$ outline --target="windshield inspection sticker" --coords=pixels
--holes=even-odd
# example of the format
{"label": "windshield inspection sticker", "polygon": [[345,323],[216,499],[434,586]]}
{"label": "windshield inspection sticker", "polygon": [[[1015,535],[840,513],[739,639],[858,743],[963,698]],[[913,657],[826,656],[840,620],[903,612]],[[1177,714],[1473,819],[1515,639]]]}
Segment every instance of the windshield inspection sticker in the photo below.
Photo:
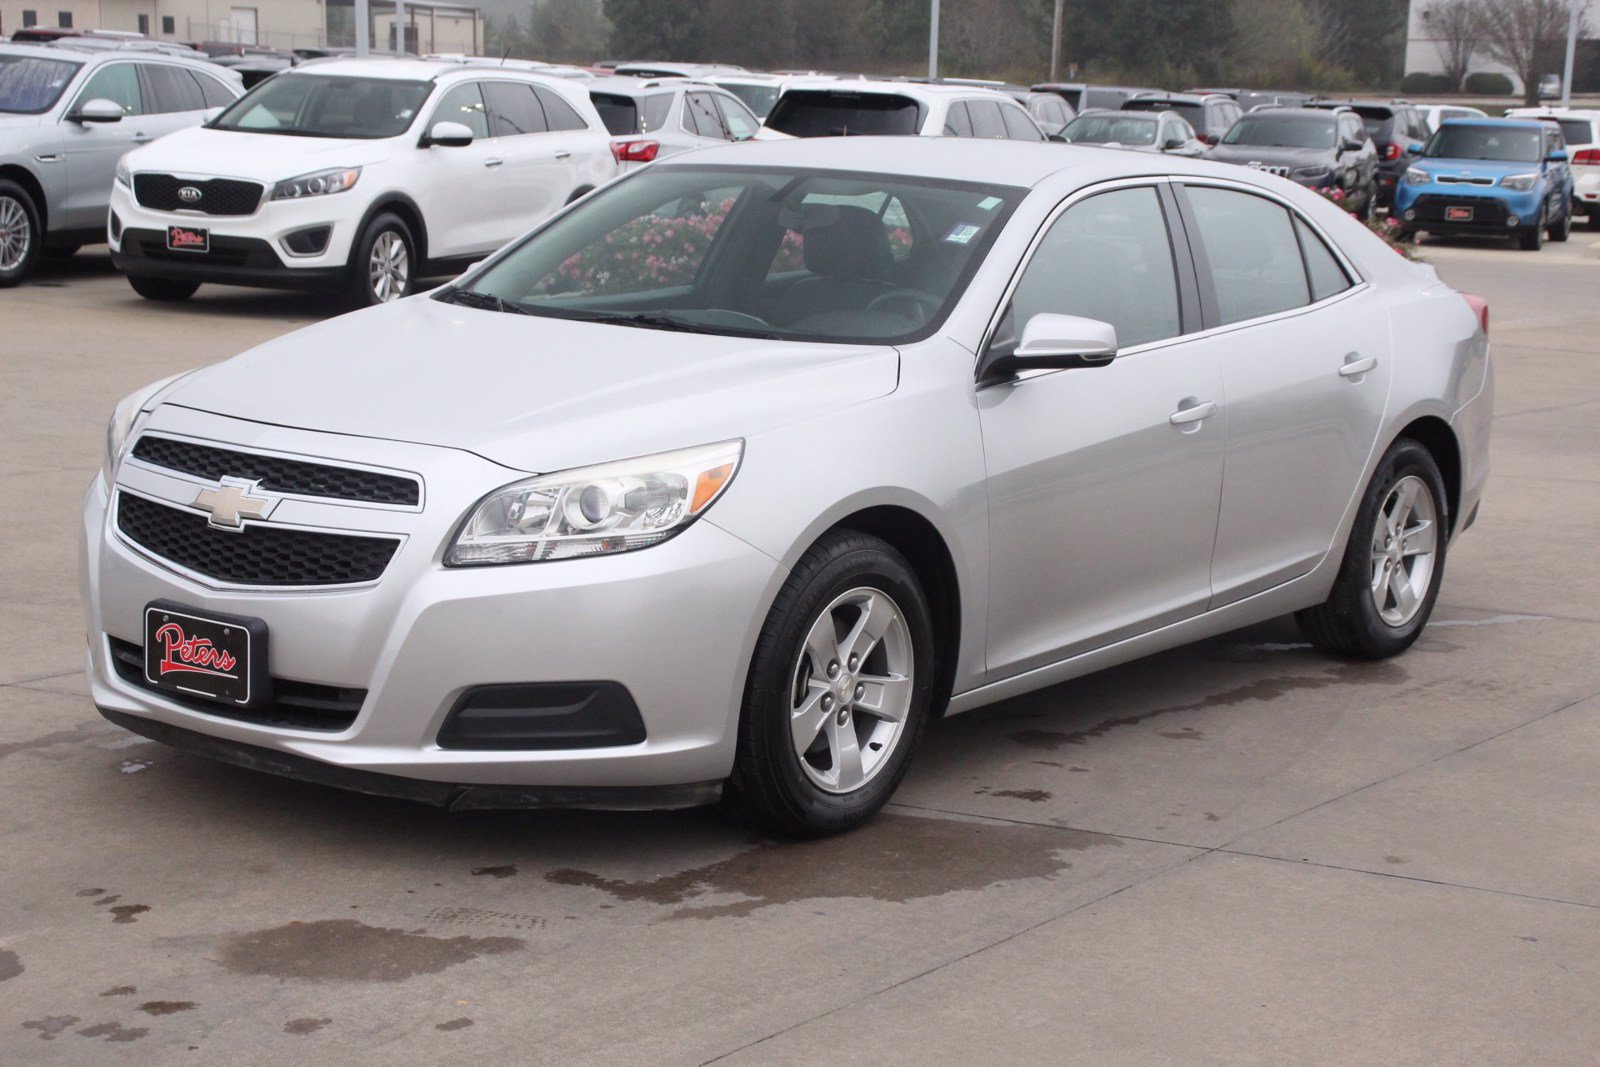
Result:
{"label": "windshield inspection sticker", "polygon": [[980,232],[981,226],[966,224],[959,224],[954,226],[944,239],[946,243],[966,244]]}
{"label": "windshield inspection sticker", "polygon": [[991,196],[980,201],[977,205],[978,209],[986,211],[991,210],[1002,202],[1000,198]]}

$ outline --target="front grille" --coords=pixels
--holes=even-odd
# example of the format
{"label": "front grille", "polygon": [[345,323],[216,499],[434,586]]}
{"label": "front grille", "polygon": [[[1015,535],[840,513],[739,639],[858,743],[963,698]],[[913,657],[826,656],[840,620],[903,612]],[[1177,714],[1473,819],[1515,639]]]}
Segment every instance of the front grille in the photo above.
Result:
{"label": "front grille", "polygon": [[137,644],[108,636],[112,667],[125,683],[159,694],[162,698],[212,715],[270,726],[295,729],[336,731],[347,729],[355,720],[367,695],[364,689],[336,687],[272,677],[272,703],[259,708],[247,709],[218,702],[203,700],[159,689],[151,684],[145,676],[143,648]]}
{"label": "front grille", "polygon": [[261,488],[281,493],[381,504],[414,506],[420,502],[420,487],[415,479],[324,464],[243,452],[147,434],[139,438],[130,455],[149,464],[213,480],[228,476],[257,481]]}
{"label": "front grille", "polygon": [[1491,186],[1495,183],[1493,178],[1483,177],[1464,177],[1444,175],[1439,175],[1434,178],[1439,184],[1464,184],[1480,186]]}
{"label": "front grille", "polygon": [[1451,222],[1446,224],[1469,226],[1504,226],[1508,215],[1505,201],[1495,197],[1463,194],[1438,195],[1428,194],[1417,198],[1412,207],[1416,223],[1446,223],[1445,212],[1448,207],[1469,207],[1473,209],[1473,218],[1468,222]]}
{"label": "front grille", "polygon": [[[258,209],[265,187],[257,182],[220,178],[201,180],[184,180],[168,174],[140,173],[133,176],[133,184],[136,200],[141,206],[155,210],[168,211],[189,210],[215,216],[250,216]],[[179,189],[192,188],[199,191],[198,199],[186,201],[179,197]]]}
{"label": "front grille", "polygon": [[222,246],[214,239],[208,252],[181,251],[169,249],[162,238],[144,238],[138,242],[141,253],[147,258],[180,262],[189,261],[199,261],[207,264],[237,267],[245,266],[249,258],[248,248]]}
{"label": "front grille", "polygon": [[1249,168],[1283,177],[1290,177],[1290,167],[1281,165],[1271,165],[1256,163],[1249,163]]}
{"label": "front grille", "polygon": [[118,496],[117,525],[124,536],[153,555],[210,578],[233,583],[260,586],[320,586],[369,582],[380,577],[400,543],[394,538],[298,530],[251,522],[237,532],[212,527],[205,516],[122,491]]}

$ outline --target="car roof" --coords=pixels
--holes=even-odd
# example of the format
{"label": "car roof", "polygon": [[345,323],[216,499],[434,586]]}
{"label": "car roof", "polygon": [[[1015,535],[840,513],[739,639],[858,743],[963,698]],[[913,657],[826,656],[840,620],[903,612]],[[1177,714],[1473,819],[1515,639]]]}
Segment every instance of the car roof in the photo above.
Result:
{"label": "car roof", "polygon": [[1126,103],[1162,103],[1186,105],[1191,106],[1201,104],[1208,100],[1219,99],[1233,99],[1225,94],[1219,93],[1197,94],[1175,93],[1143,93],[1129,99]]}
{"label": "car roof", "polygon": [[1286,116],[1307,119],[1327,119],[1338,113],[1338,109],[1330,108],[1294,107],[1275,105],[1269,105],[1253,110],[1248,114],[1256,115]]}
{"label": "car roof", "polygon": [[1533,119],[1474,117],[1460,118],[1446,119],[1441,124],[1441,128],[1447,126],[1489,126],[1498,128],[1543,129],[1544,125],[1543,120]]}
{"label": "car roof", "polygon": [[582,84],[589,92],[601,92],[613,95],[638,96],[657,94],[667,94],[686,89],[695,89],[719,92],[727,92],[710,81],[680,77],[660,78],[645,78],[626,76],[598,76]]}
{"label": "car roof", "polygon": [[546,85],[560,84],[587,85],[532,69],[461,61],[408,58],[370,57],[363,58],[331,57],[306,61],[283,72],[283,76],[309,74],[411,81],[426,81],[443,79],[453,75],[463,78],[481,78],[491,72],[520,80],[527,80]]}
{"label": "car roof", "polygon": [[1522,108],[1510,109],[1506,114],[1507,118],[1527,119],[1531,118],[1548,119],[1570,118],[1594,121],[1600,120],[1600,109],[1570,108],[1551,106],[1533,108]]}

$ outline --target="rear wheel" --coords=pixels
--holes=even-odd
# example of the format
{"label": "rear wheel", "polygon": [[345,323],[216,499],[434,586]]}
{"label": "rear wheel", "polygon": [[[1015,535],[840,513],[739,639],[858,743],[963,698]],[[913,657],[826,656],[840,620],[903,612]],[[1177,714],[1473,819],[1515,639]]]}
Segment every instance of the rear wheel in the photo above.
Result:
{"label": "rear wheel", "polygon": [[1364,497],[1330,596],[1323,604],[1297,612],[1296,619],[1305,635],[1318,647],[1338,655],[1363,659],[1380,659],[1400,654],[1416,640],[1430,615],[1442,580],[1449,522],[1447,498],[1441,474],[1429,451],[1416,441],[1402,439],[1393,444],[1380,463]]}
{"label": "rear wheel", "polygon": [[1600,231],[1600,209],[1592,212],[1587,216],[1590,230]]}
{"label": "rear wheel", "polygon": [[0,180],[0,288],[14,287],[31,273],[38,259],[43,233],[37,208],[28,192],[16,183],[8,180]]}
{"label": "rear wheel", "polygon": [[200,282],[135,275],[129,275],[128,280],[130,285],[137,294],[149,300],[161,302],[175,302],[185,300],[192,296],[199,288]]}
{"label": "rear wheel", "polygon": [[795,567],[768,616],[751,663],[728,796],[729,805],[766,830],[812,838],[851,829],[866,821],[884,805],[903,777],[927,714],[933,673],[931,619],[924,594],[905,560],[888,543],[863,534],[842,530],[825,536]]}
{"label": "rear wheel", "polygon": [[395,300],[412,293],[417,265],[416,244],[409,228],[404,221],[394,214],[382,213],[368,222],[353,248],[347,290],[350,301],[361,308]]}
{"label": "rear wheel", "polygon": [[1526,251],[1538,251],[1543,247],[1546,227],[1546,214],[1545,209],[1541,207],[1537,222],[1532,228],[1522,234],[1519,239],[1520,247]]}

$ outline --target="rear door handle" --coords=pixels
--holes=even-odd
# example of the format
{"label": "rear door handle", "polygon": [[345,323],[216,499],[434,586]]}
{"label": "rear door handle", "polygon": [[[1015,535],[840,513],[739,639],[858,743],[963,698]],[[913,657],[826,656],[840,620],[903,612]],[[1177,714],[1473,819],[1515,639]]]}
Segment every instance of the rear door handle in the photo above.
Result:
{"label": "rear door handle", "polygon": [[133,143],[140,144],[144,144],[149,142],[154,139],[150,135],[140,132],[135,132],[132,136]]}
{"label": "rear door handle", "polygon": [[1350,353],[1345,357],[1345,361],[1338,372],[1342,377],[1353,378],[1371,371],[1377,366],[1378,361],[1376,357],[1361,357],[1356,353]]}
{"label": "rear door handle", "polygon": [[1204,401],[1194,403],[1186,407],[1182,407],[1169,416],[1169,423],[1180,426],[1199,422],[1215,413],[1217,409],[1216,402]]}
{"label": "rear door handle", "polygon": [[554,154],[554,158],[558,160],[565,160],[571,157],[571,151],[563,148],[564,149],[558,149]]}
{"label": "rear door handle", "polygon": [[497,167],[503,164],[504,160],[501,158],[492,158],[485,160],[483,165],[487,168]]}

